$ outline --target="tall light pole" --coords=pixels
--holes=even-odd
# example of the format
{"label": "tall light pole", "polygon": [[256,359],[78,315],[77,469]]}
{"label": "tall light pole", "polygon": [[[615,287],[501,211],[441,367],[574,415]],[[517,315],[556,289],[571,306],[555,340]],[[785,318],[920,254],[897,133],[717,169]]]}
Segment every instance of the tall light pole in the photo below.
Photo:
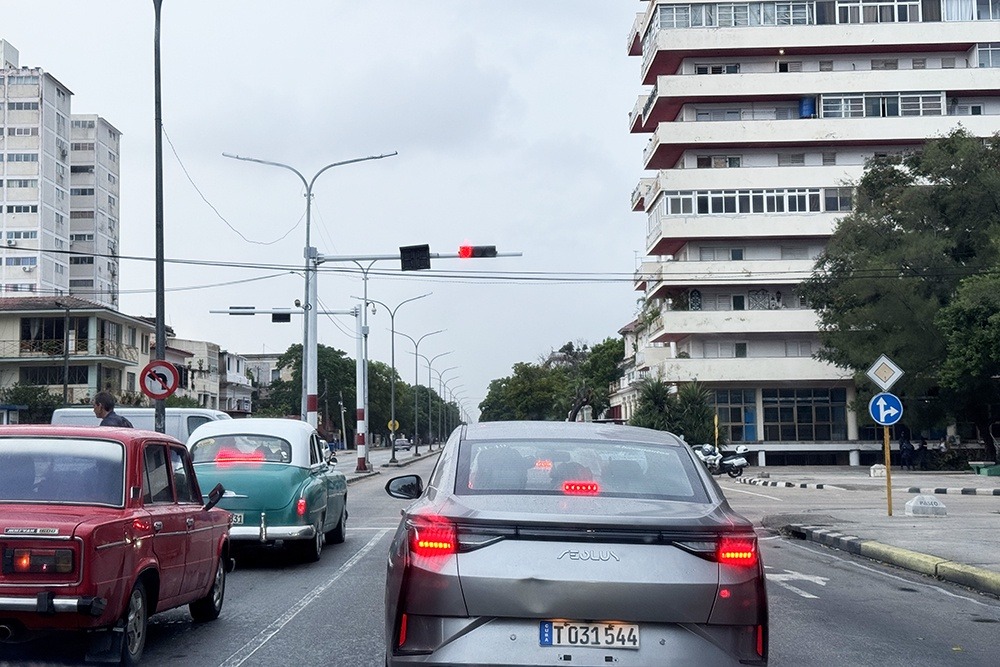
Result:
{"label": "tall light pole", "polygon": [[439,398],[438,431],[437,433],[439,442],[441,441],[442,431],[442,418],[443,404],[445,400],[444,388],[446,384],[443,379],[443,376],[449,372],[458,368],[458,366],[452,366],[440,372],[434,371],[439,381]]}
{"label": "tall light pole", "polygon": [[306,207],[305,223],[306,235],[304,252],[305,300],[302,306],[306,314],[303,338],[301,371],[302,375],[301,408],[300,415],[302,420],[316,427],[318,406],[317,391],[317,347],[309,343],[317,341],[317,311],[318,293],[316,277],[317,265],[317,249],[311,246],[311,207],[313,186],[320,175],[331,168],[359,162],[380,159],[397,155],[396,151],[391,153],[352,159],[328,164],[322,168],[310,179],[291,166],[283,163],[225,153],[223,155],[229,158],[283,168],[297,175],[305,187]]}
{"label": "tall light pole", "polygon": [[413,390],[414,396],[414,429],[412,437],[414,447],[416,452],[418,438],[417,440],[418,426],[418,394],[417,389],[419,382],[419,357],[424,356],[419,353],[419,343],[425,338],[429,336],[444,332],[446,330],[438,330],[424,334],[416,339],[402,332],[394,332],[397,334],[404,336],[414,343],[414,366],[415,370]]}
{"label": "tall light pole", "polygon": [[[155,21],[154,36],[154,123],[155,141],[154,146],[155,174],[155,317],[155,360],[164,360],[166,331],[165,321],[164,248],[164,221],[162,143],[162,115],[160,75],[160,21],[162,0],[153,0]],[[154,402],[154,429],[160,433],[165,433],[165,401],[157,398]]]}
{"label": "tall light pole", "polygon": [[427,293],[404,300],[397,304],[395,307],[391,307],[380,301],[373,299],[367,299],[367,301],[380,305],[389,312],[391,326],[390,330],[392,335],[391,340],[391,366],[392,370],[391,385],[391,409],[390,424],[391,454],[390,463],[397,463],[396,455],[395,436],[396,428],[395,407],[396,372],[394,346],[395,348],[395,337],[394,318],[397,311],[404,304],[429,296],[432,293]]}
{"label": "tall light pole", "polygon": [[[430,358],[424,355],[416,355],[427,361],[428,369],[428,393],[428,440],[432,441],[432,429],[433,425],[431,392],[432,388],[432,365],[435,360],[441,357],[452,353],[454,351],[447,351]],[[416,449],[414,453],[416,455],[418,453]]]}
{"label": "tall light pole", "polygon": [[[445,427],[444,433],[448,434],[447,422],[448,412],[444,408],[444,403],[450,403],[452,399],[446,400],[444,399],[445,393],[449,396],[453,396],[452,388],[447,383],[458,378],[451,378],[451,380],[442,383],[442,407],[439,413],[439,429],[443,420]],[[460,384],[455,386],[455,389],[462,388],[465,386]]]}

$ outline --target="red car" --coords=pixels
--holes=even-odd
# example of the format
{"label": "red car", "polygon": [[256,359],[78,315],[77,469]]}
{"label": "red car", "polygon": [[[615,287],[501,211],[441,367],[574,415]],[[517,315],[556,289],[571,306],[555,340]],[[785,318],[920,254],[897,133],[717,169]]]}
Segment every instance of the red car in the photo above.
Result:
{"label": "red car", "polygon": [[230,514],[214,506],[224,493],[219,485],[204,504],[187,448],[172,437],[148,431],[120,428],[36,426],[0,426],[0,641],[19,641],[57,630],[77,630],[90,632],[89,658],[119,661],[127,666],[138,663],[144,648],[149,615],[187,604],[195,622],[217,619],[223,605],[226,573],[230,570],[229,547]]}

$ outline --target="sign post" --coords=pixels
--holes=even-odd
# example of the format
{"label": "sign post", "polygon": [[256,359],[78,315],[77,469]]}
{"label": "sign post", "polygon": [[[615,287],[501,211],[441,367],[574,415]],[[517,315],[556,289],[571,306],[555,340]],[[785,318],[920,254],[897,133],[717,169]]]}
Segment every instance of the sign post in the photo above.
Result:
{"label": "sign post", "polygon": [[876,394],[869,403],[869,412],[875,422],[883,426],[883,438],[884,460],[886,472],[886,487],[888,516],[892,516],[891,475],[890,442],[889,427],[899,421],[903,412],[903,407],[899,398],[887,391],[905,373],[883,353],[867,372],[867,376],[878,386],[882,389],[882,393]]}

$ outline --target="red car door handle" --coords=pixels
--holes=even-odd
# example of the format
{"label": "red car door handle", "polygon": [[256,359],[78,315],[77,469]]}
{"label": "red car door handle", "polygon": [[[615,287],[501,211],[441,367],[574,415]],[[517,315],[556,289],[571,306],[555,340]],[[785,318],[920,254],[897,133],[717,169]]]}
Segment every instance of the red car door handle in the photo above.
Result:
{"label": "red car door handle", "polygon": [[153,524],[153,528],[154,532],[158,532],[162,530],[163,528],[163,523],[160,521],[154,521]]}
{"label": "red car door handle", "polygon": [[195,520],[194,519],[190,517],[186,519],[186,524],[188,528],[192,528],[195,524]]}

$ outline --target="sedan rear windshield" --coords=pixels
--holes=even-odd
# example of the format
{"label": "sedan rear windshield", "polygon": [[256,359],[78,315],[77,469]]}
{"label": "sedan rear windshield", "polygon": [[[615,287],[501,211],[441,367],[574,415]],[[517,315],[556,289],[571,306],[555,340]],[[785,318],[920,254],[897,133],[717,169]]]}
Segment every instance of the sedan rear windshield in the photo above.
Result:
{"label": "sedan rear windshield", "polygon": [[192,445],[191,452],[193,463],[213,463],[221,465],[242,467],[259,465],[263,463],[290,463],[292,452],[290,442],[278,437],[259,434],[228,435],[202,439]]}
{"label": "sedan rear windshield", "polygon": [[121,507],[124,503],[124,447],[118,442],[71,439],[0,438],[0,502],[24,502],[97,504]]}
{"label": "sedan rear windshield", "polygon": [[585,495],[710,502],[693,460],[681,447],[646,443],[559,440],[552,441],[464,441],[460,447],[456,493],[462,495],[494,494],[547,495]]}

